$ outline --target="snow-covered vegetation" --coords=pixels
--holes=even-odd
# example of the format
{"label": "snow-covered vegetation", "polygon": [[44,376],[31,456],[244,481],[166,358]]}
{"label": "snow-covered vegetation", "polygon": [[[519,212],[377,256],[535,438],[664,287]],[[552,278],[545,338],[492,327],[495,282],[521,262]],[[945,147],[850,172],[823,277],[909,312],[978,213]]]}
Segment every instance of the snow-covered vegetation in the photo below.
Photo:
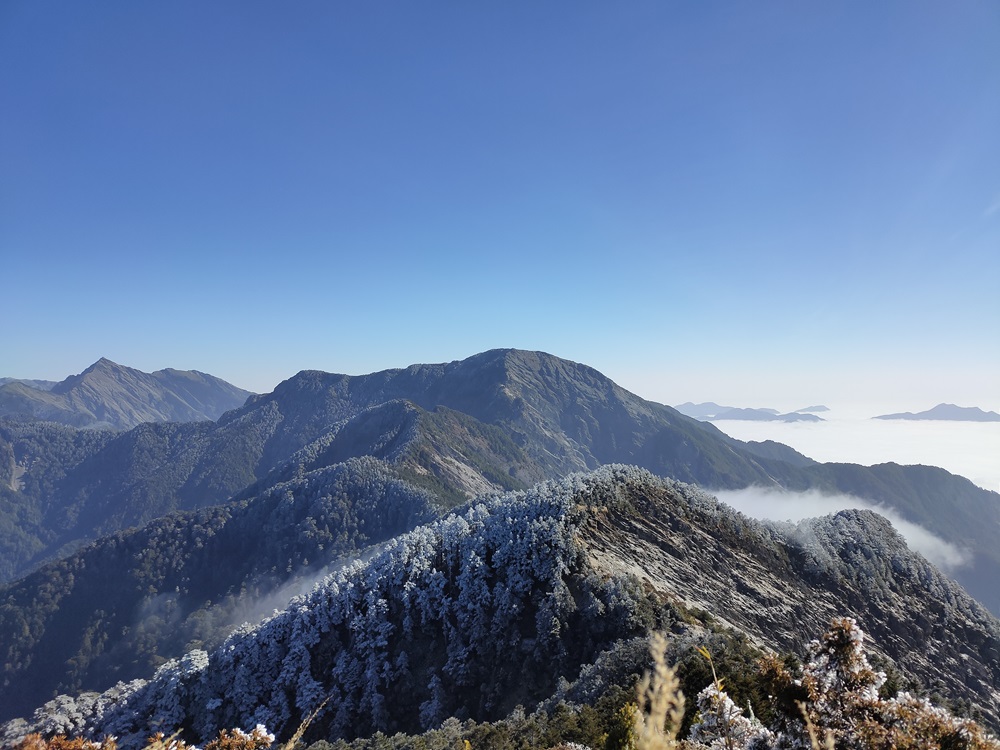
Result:
{"label": "snow-covered vegetation", "polygon": [[[887,676],[871,667],[864,652],[864,635],[853,619],[841,618],[819,639],[809,643],[806,665],[790,670],[773,656],[760,660],[758,678],[766,685],[773,710],[770,728],[752,715],[748,716],[730,698],[712,666],[713,680],[698,694],[695,719],[685,740],[679,740],[685,701],[675,668],[666,663],[667,639],[656,633],[650,639],[652,667],[639,683],[633,696],[639,703],[628,702],[603,719],[591,708],[560,703],[552,714],[540,709],[529,716],[519,706],[504,719],[490,724],[462,723],[451,717],[418,737],[400,734],[390,737],[378,732],[369,739],[348,743],[315,743],[312,750],[442,750],[459,747],[488,747],[494,750],[533,750],[537,748],[602,748],[606,750],[929,750],[934,749],[999,750],[1000,743],[972,720],[960,718],[904,691],[887,698],[880,694]],[[204,750],[268,750],[276,738],[260,723],[251,730],[224,729],[204,745]],[[14,744],[14,750],[117,750],[117,739],[108,735],[99,741],[58,736],[48,740],[35,733]],[[150,736],[147,750],[197,750],[177,736],[157,732]],[[282,750],[292,750],[314,715],[308,716]],[[713,656],[700,649],[711,664]]]}
{"label": "snow-covered vegetation", "polygon": [[698,696],[699,720],[691,730],[691,740],[709,747],[730,750],[780,750],[802,748],[836,748],[845,750],[954,748],[998,750],[1000,743],[972,720],[958,717],[904,691],[886,698],[879,694],[886,682],[886,673],[874,670],[864,652],[864,634],[852,618],[841,618],[818,640],[810,642],[805,665],[792,671],[772,656],[761,663],[762,676],[776,711],[773,725],[768,729],[734,705],[718,682],[711,684]]}
{"label": "snow-covered vegetation", "polygon": [[[369,747],[452,747],[442,737],[469,739],[496,748],[548,747],[562,740],[617,750],[636,740],[632,708],[638,675],[649,665],[642,636],[657,628],[668,633],[656,666],[675,663],[677,684],[647,683],[643,707],[670,706],[672,731],[711,748],[804,748],[831,730],[843,747],[906,747],[908,721],[917,721],[929,737],[973,738],[964,747],[993,747],[978,728],[908,694],[890,695],[884,677],[864,660],[860,631],[850,619],[836,622],[828,635],[810,646],[804,666],[767,656],[764,650],[714,624],[711,614],[686,610],[675,596],[633,577],[602,572],[589,558],[587,544],[614,522],[670,552],[677,538],[715,540],[712,555],[752,553],[784,578],[767,579],[771,591],[800,575],[820,581],[822,597],[893,594],[900,588],[932,592],[956,603],[945,615],[966,618],[962,627],[988,650],[993,642],[979,613],[872,513],[854,511],[795,528],[764,525],[736,513],[699,489],[622,465],[472,502],[440,520],[393,539],[374,557],[342,567],[259,625],[244,625],[213,651],[194,650],[161,666],[151,679],[121,684],[109,691],[55,699],[37,711],[30,721],[8,723],[0,738],[10,743],[32,732],[100,739],[113,734],[122,748],[138,747],[157,732],[202,745],[227,732],[263,725],[283,742],[304,726],[304,741],[368,749],[365,738],[382,738]],[[672,697],[682,689],[695,698],[686,713]],[[705,648],[713,654],[710,673],[698,651]],[[985,656],[977,670],[997,667]],[[742,709],[749,700],[759,720]],[[661,524],[679,536],[661,536]]]}
{"label": "snow-covered vegetation", "polygon": [[[443,520],[397,538],[376,558],[344,567],[262,624],[240,628],[210,655],[199,650],[163,665],[149,682],[136,681],[99,696],[57,700],[36,714],[37,727],[46,732],[81,731],[95,738],[107,732],[125,739],[144,737],[156,730],[183,728],[195,737],[209,737],[226,727],[263,725],[285,735],[327,699],[315,722],[325,736],[355,736],[396,727],[435,726],[451,715],[503,715],[512,694],[540,699],[551,693],[563,665],[590,661],[613,640],[641,628],[634,618],[639,596],[626,582],[582,575],[573,538],[577,515],[572,498],[599,491],[612,473],[624,478],[633,470],[621,468],[570,478],[469,506]],[[539,674],[536,664],[546,664],[553,674]]]}

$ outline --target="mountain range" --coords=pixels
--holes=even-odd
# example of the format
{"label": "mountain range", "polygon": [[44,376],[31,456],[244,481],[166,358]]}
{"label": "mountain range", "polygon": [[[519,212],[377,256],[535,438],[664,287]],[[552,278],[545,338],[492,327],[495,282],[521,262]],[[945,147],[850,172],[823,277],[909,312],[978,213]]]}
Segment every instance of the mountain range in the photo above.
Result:
{"label": "mountain range", "polygon": [[126,430],[147,422],[215,420],[226,411],[241,406],[251,394],[216,377],[199,372],[168,369],[147,373],[101,358],[81,373],[57,382],[3,378],[0,382],[0,416],[25,421],[51,421],[75,427]]}
{"label": "mountain range", "polygon": [[[358,555],[380,555],[378,547],[474,498],[508,492],[557,494],[575,507],[596,500],[538,484],[609,464],[632,464],[677,481],[725,490],[755,485],[849,493],[895,509],[900,515],[971,551],[973,566],[959,571],[960,581],[983,602],[1000,609],[995,584],[1000,568],[994,537],[1000,525],[1000,497],[933,466],[820,464],[781,444],[736,441],[707,424],[627,392],[592,368],[538,352],[494,350],[455,363],[414,366],[355,377],[306,370],[212,422],[148,423],[120,432],[0,419],[0,567],[8,583],[0,589],[0,643],[5,647],[0,718],[24,715],[56,693],[109,690],[116,682],[148,677],[157,666],[197,648],[213,654],[233,627],[308,585],[318,574]],[[715,521],[697,531],[691,508],[712,504],[697,492],[621,468],[570,485],[599,487],[593,519],[573,531],[600,527],[611,497],[628,497],[628,511],[572,554],[601,561],[582,568],[568,558],[559,563],[587,577],[638,575],[668,600],[697,608],[774,649],[800,645],[834,612],[862,614],[888,659],[925,684],[942,668],[942,689],[956,700],[974,702],[992,721],[999,714],[983,685],[997,685],[995,620],[905,547],[884,520],[868,512],[848,512],[821,523],[783,530],[754,524],[732,512],[712,511]],[[574,670],[615,639],[587,635],[591,647],[566,663]],[[954,671],[974,657],[975,684],[960,690]],[[535,699],[552,687],[545,682],[520,697]],[[484,717],[507,706],[483,702]],[[652,496],[674,509],[661,513]]]}
{"label": "mountain range", "polygon": [[0,377],[0,386],[6,385],[10,383],[19,383],[39,390],[48,391],[58,383],[58,381],[54,381],[34,379],[23,379],[8,377]]}
{"label": "mountain range", "polygon": [[829,411],[827,407],[820,405],[815,405],[798,410],[794,412],[782,413],[775,409],[767,408],[744,408],[728,406],[722,406],[713,402],[707,402],[696,404],[689,401],[673,407],[678,411],[688,416],[701,420],[779,421],[786,422],[808,421],[812,422],[825,421],[820,417],[816,416],[815,412]]}
{"label": "mountain range", "polygon": [[[850,494],[894,508],[904,517],[971,551],[975,564],[960,573],[960,581],[991,607],[1000,607],[990,575],[1000,574],[1000,557],[987,522],[1000,521],[996,495],[941,470],[886,464],[872,467],[817,463],[776,442],[738,442],[710,425],[629,393],[592,368],[538,352],[493,350],[455,363],[414,366],[356,377],[306,370],[212,422],[143,424],[126,432],[82,431],[54,425],[0,420],[0,580],[11,580],[100,536],[148,522],[167,513],[222,503],[265,479],[366,454],[389,461],[399,477],[434,494],[445,508],[483,492],[524,488],[538,481],[613,463],[626,463],[715,490],[757,485]],[[309,461],[295,454],[307,448]]]}
{"label": "mountain range", "polygon": [[873,417],[873,419],[890,420],[932,420],[986,422],[1000,422],[1000,413],[989,411],[985,411],[977,407],[962,407],[951,404],[942,403],[928,410],[916,413],[908,412],[889,414]]}

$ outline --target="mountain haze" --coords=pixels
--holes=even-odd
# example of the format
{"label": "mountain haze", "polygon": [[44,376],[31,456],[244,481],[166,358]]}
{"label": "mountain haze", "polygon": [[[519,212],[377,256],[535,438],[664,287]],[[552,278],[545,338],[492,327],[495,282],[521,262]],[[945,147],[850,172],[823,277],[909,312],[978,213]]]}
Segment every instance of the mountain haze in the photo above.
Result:
{"label": "mountain haze", "polygon": [[129,429],[145,422],[182,422],[218,419],[224,412],[242,405],[250,393],[205,373],[170,369],[147,373],[102,358],[81,373],[45,388],[34,387],[35,381],[10,380],[0,386],[0,416],[26,421],[37,420],[53,421],[75,427]]}
{"label": "mountain haze", "polygon": [[725,406],[712,402],[707,402],[696,404],[692,402],[685,402],[674,407],[678,412],[702,421],[727,420],[760,421],[824,421],[814,413],[829,411],[828,407],[821,405],[814,405],[784,414],[775,409],[769,408],[742,408],[730,406]]}
{"label": "mountain haze", "polygon": [[57,385],[58,381],[54,381],[31,379],[25,379],[6,377],[0,377],[0,387],[12,383],[20,383],[35,389],[45,391],[51,390],[51,388]]}
{"label": "mountain haze", "polygon": [[799,422],[803,421],[816,422],[823,421],[823,419],[811,413],[794,412],[782,414],[763,409],[732,408],[719,413],[710,418],[714,421],[734,420],[745,421],[768,421]]}

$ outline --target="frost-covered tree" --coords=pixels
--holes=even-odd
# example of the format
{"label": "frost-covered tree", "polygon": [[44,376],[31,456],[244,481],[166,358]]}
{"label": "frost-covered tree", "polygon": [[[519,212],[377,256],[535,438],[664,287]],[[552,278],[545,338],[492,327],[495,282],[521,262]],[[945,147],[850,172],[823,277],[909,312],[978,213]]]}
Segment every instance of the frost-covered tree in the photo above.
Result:
{"label": "frost-covered tree", "polygon": [[763,664],[763,675],[770,688],[778,713],[778,723],[773,741],[767,744],[749,745],[748,748],[809,748],[830,738],[838,750],[869,750],[880,747],[898,750],[922,748],[961,748],[965,750],[1000,750],[1000,743],[973,721],[956,717],[944,710],[904,692],[892,698],[881,698],[879,691],[886,679],[885,674],[872,668],[864,652],[865,635],[853,618],[841,618],[833,621],[830,628],[821,638],[810,643],[805,664],[796,677],[774,658]]}
{"label": "frost-covered tree", "polygon": [[93,737],[109,731],[122,738],[123,746],[139,743],[153,732],[181,728],[195,741],[216,735],[220,730],[265,725],[287,738],[304,719],[319,709],[310,736],[335,738],[434,726],[449,716],[500,717],[517,702],[537,701],[553,694],[560,676],[588,662],[617,639],[640,634],[634,588],[589,574],[575,538],[580,518],[576,499],[581,493],[601,496],[621,482],[653,480],[647,473],[624,467],[613,467],[471,504],[441,520],[394,539],[373,559],[348,565],[325,578],[316,588],[257,626],[243,626],[210,654],[198,651],[163,665],[149,682],[132,684],[113,701],[105,701],[75,724]]}
{"label": "frost-covered tree", "polygon": [[773,739],[772,733],[753,717],[747,717],[722,688],[722,684],[717,681],[704,688],[697,696],[697,718],[690,731],[690,740],[705,745],[714,750],[736,750],[748,747],[757,747],[764,746]]}

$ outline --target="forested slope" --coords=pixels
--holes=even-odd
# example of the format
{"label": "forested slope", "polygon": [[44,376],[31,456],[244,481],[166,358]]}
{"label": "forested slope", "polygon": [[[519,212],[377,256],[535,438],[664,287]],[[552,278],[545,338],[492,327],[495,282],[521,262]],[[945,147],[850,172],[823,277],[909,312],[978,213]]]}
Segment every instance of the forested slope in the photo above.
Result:
{"label": "forested slope", "polygon": [[[763,485],[848,491],[897,509],[901,514],[958,544],[970,539],[989,570],[1000,562],[995,546],[980,539],[983,527],[1000,521],[1000,497],[943,472],[926,482],[927,473],[907,466],[890,471],[838,464],[819,465],[785,446],[771,443],[743,443],[726,436],[714,427],[627,392],[592,368],[538,352],[495,350],[449,364],[419,365],[357,377],[305,371],[211,423],[192,425],[145,424],[79,456],[54,455],[42,445],[50,436],[30,432],[49,428],[0,422],[0,486],[8,515],[29,521],[28,526],[8,523],[0,529],[0,575],[16,576],[88,539],[177,510],[221,503],[285,464],[296,451],[335,435],[332,460],[370,454],[407,465],[410,479],[438,494],[447,505],[486,490],[520,488],[538,480],[614,462],[634,463],[662,475],[716,489]],[[985,598],[981,581],[969,579],[966,583]],[[401,449],[405,441],[412,447],[405,457]]]}
{"label": "forested slope", "polygon": [[[150,682],[138,681],[100,696],[61,700],[36,714],[38,728],[116,734],[127,747],[156,729],[182,728],[192,739],[210,737],[222,727],[264,725],[286,738],[311,711],[323,706],[308,733],[314,739],[429,728],[449,717],[494,718],[555,693],[561,675],[573,680],[603,653],[655,625],[689,633],[681,614],[683,601],[706,606],[714,617],[743,630],[763,645],[779,649],[812,636],[811,624],[831,611],[856,616],[902,673],[919,680],[937,679],[934,686],[954,701],[965,701],[996,727],[1000,718],[996,686],[1000,673],[1000,623],[909,549],[884,521],[870,512],[846,512],[796,528],[766,526],[743,517],[697,489],[626,467],[609,467],[476,504],[398,538],[372,559],[342,568],[270,620],[241,629],[211,653],[197,651],[163,666]],[[8,735],[30,728],[18,722],[7,728]]]}
{"label": "forested slope", "polygon": [[0,590],[0,662],[0,720],[25,712],[58,692],[104,689],[119,681],[147,675],[159,664],[190,649],[215,646],[233,628],[247,619],[256,619],[285,604],[297,585],[305,585],[327,566],[430,520],[437,514],[431,496],[397,479],[380,460],[364,458],[314,471],[269,488],[253,498],[203,510],[165,516],[138,530],[115,533]]}
{"label": "forested slope", "polygon": [[[0,703],[12,716],[61,690],[105,689],[115,680],[143,675],[163,660],[181,655],[186,647],[217,643],[254,596],[292,585],[314,567],[401,532],[477,494],[525,488],[541,480],[624,456],[655,472],[725,487],[759,483],[851,493],[882,503],[949,540],[973,547],[975,567],[960,572],[960,579],[986,603],[995,598],[1000,555],[991,531],[1000,525],[998,497],[942,470],[920,467],[818,464],[778,444],[742,444],[701,423],[624,391],[592,369],[543,354],[500,349],[449,365],[422,365],[360,377],[304,372],[215,422],[145,424],[124,433],[79,430],[47,423],[0,422],[0,571],[9,579],[104,535],[111,536],[0,591],[0,641],[7,650]],[[367,456],[377,461],[367,465],[413,507],[390,519],[371,513],[371,493],[362,486],[333,491],[345,470],[337,465]],[[291,493],[291,500],[275,507],[298,508],[289,518],[276,511],[238,535],[243,513],[256,514],[282,492]],[[313,521],[301,513],[310,492],[321,498]],[[352,519],[369,517],[362,531]]]}

